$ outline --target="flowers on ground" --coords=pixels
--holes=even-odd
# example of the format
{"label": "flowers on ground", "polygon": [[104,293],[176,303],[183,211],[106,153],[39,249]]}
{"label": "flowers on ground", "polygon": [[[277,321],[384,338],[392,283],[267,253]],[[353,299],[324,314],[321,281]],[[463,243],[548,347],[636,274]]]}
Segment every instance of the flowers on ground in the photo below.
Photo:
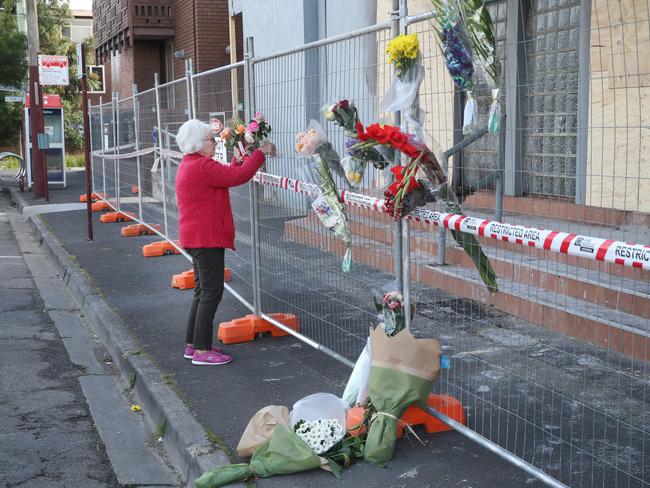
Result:
{"label": "flowers on ground", "polygon": [[341,425],[337,419],[320,419],[318,420],[308,421],[302,420],[298,421],[294,427],[296,434],[312,449],[319,455],[324,454],[345,436],[345,429]]}

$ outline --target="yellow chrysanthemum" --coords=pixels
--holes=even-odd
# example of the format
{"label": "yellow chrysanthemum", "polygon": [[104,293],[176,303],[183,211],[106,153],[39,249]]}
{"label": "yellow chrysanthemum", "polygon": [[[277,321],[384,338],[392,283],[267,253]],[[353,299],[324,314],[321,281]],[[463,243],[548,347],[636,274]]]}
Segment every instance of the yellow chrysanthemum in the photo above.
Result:
{"label": "yellow chrysanthemum", "polygon": [[419,54],[419,42],[417,34],[411,34],[407,35],[401,35],[391,40],[386,48],[386,52],[390,64],[394,64],[397,70],[397,76],[401,78],[412,64]]}

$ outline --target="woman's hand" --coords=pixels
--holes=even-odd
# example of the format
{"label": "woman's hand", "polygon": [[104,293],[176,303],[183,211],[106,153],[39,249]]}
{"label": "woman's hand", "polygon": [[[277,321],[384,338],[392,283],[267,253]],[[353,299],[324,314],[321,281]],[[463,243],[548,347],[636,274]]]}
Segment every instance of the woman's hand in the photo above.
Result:
{"label": "woman's hand", "polygon": [[267,143],[258,148],[266,155],[271,155],[271,156],[275,155],[276,149],[274,144],[272,143]]}

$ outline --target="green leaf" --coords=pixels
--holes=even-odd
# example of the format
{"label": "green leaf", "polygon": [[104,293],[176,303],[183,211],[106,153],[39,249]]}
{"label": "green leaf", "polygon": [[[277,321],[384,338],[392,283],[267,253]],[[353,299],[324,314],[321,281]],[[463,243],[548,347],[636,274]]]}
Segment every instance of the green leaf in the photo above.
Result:
{"label": "green leaf", "polygon": [[478,240],[475,235],[450,229],[453,238],[465,251],[470,257],[474,263],[483,281],[491,293],[499,292],[495,273],[488,258],[484,253]]}
{"label": "green leaf", "polygon": [[337,462],[328,457],[327,459],[328,463],[328,465],[330,468],[334,476],[339,479],[341,478],[342,468]]}

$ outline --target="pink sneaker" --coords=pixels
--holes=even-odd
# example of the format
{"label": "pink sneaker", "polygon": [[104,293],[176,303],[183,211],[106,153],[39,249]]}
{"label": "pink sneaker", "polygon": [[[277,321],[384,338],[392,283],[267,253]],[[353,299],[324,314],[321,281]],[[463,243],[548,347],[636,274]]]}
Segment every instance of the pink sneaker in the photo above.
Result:
{"label": "pink sneaker", "polygon": [[219,353],[212,350],[204,353],[195,352],[192,358],[192,364],[197,365],[219,365],[226,364],[232,361],[232,357],[226,354]]}
{"label": "pink sneaker", "polygon": [[[192,345],[187,345],[184,350],[184,355],[183,355],[185,359],[192,359],[194,354],[195,350]],[[211,350],[218,353],[223,353],[223,349],[222,349],[218,347],[213,347]]]}

